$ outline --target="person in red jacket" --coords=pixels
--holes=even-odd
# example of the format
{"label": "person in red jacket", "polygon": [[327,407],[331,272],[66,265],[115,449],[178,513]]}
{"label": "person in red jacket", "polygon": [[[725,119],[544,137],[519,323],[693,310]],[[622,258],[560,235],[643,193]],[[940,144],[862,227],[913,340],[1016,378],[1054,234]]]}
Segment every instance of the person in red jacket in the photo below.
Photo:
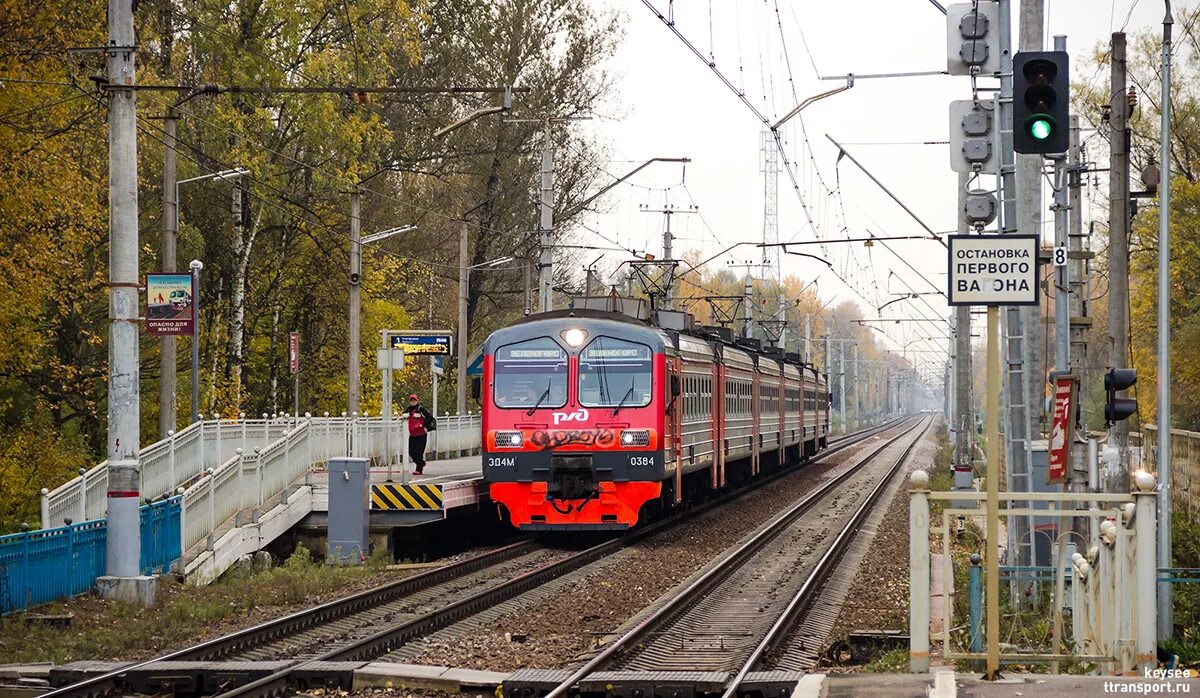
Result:
{"label": "person in red jacket", "polygon": [[409,446],[409,455],[415,465],[414,475],[422,475],[426,462],[424,457],[429,431],[436,429],[434,418],[428,410],[420,404],[418,395],[412,393],[409,397],[409,405],[405,412],[408,420]]}

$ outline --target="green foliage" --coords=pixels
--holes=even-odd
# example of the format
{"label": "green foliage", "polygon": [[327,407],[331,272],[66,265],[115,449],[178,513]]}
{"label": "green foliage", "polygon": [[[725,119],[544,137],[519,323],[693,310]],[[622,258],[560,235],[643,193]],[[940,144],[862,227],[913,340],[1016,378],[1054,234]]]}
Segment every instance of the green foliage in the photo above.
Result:
{"label": "green foliage", "polygon": [[[459,222],[469,210],[471,264],[506,255],[519,263],[470,275],[468,347],[475,348],[488,332],[522,314],[524,270],[532,254],[540,125],[485,118],[438,140],[431,134],[476,108],[499,103],[499,94],[366,94],[233,91],[192,96],[177,107],[179,180],[238,166],[249,168],[247,226],[235,226],[230,215],[231,183],[209,179],[181,187],[176,267],[203,260],[200,410],[207,415],[290,411],[294,396],[287,361],[288,332],[298,331],[301,339],[300,411],[339,413],[346,409],[349,192],[363,178],[361,221],[363,234],[411,222],[418,230],[363,249],[362,356],[363,410],[379,413],[379,377],[373,368],[379,330],[455,326]],[[79,467],[94,465],[106,456],[107,224],[106,97],[89,78],[105,71],[102,58],[65,59],[67,47],[104,45],[104,6],[56,0],[31,4],[0,0],[0,75],[7,77],[0,95],[0,288],[0,321],[7,339],[0,347],[0,439],[27,449],[0,448],[0,528],[36,514],[36,489],[57,486]],[[431,88],[467,85],[512,85],[530,88],[515,95],[515,107],[526,115],[570,116],[591,113],[608,98],[612,82],[604,66],[621,35],[618,17],[559,0],[357,0],[352,3],[169,1],[136,5],[138,80],[142,83],[290,89],[323,86]],[[160,270],[159,232],[162,222],[163,113],[184,94],[164,91],[138,92],[142,272]],[[574,234],[570,212],[586,194],[606,158],[572,122],[556,122],[550,135],[556,145],[556,227],[567,242]],[[162,367],[157,339],[145,337],[140,349],[142,442],[157,440],[159,375],[177,370],[180,426],[188,413],[189,341],[180,340],[177,366]],[[428,384],[427,362],[414,362],[397,377],[398,394]]]}

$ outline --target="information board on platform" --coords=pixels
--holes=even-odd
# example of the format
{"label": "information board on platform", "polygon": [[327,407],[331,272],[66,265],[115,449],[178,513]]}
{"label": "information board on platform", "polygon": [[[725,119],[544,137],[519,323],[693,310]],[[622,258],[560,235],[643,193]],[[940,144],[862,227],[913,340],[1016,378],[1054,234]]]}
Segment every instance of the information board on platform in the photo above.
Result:
{"label": "information board on platform", "polygon": [[1035,235],[956,235],[948,237],[949,306],[1005,306],[1038,305],[1039,237]]}
{"label": "information board on platform", "polygon": [[413,331],[409,332],[401,332],[389,333],[390,348],[401,350],[406,356],[425,355],[448,355],[452,353],[452,333],[447,331]]}

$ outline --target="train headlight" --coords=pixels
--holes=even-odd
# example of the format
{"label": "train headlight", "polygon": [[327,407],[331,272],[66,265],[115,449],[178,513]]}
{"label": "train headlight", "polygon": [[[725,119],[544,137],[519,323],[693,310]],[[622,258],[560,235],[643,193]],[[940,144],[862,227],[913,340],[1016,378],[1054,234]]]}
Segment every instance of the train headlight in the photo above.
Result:
{"label": "train headlight", "polygon": [[580,328],[571,328],[561,332],[560,335],[567,344],[574,348],[579,347],[583,343],[587,336],[587,332]]}
{"label": "train headlight", "polygon": [[628,447],[643,446],[648,446],[650,437],[649,430],[640,429],[642,430],[624,430],[621,435],[621,445]]}
{"label": "train headlight", "polygon": [[494,443],[497,448],[519,448],[523,446],[524,442],[524,437],[522,431],[496,431],[494,434]]}

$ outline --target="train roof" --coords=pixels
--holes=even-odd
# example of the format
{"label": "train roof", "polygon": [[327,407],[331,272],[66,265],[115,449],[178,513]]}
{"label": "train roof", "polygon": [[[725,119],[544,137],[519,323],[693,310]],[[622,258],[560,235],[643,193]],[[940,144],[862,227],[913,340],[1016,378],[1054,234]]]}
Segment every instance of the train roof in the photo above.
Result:
{"label": "train roof", "polygon": [[661,352],[674,345],[663,330],[620,313],[583,309],[552,311],[530,315],[492,333],[484,343],[484,353],[491,353],[498,347],[515,342],[538,337],[550,337],[557,342],[559,337],[557,332],[548,332],[542,327],[548,322],[565,329],[569,326],[588,330],[589,336],[605,335],[647,344],[654,352]]}
{"label": "train roof", "polygon": [[798,354],[762,347],[758,340],[735,337],[727,327],[702,327],[692,332],[659,328],[645,321],[622,312],[584,308],[575,308],[550,311],[528,315],[509,326],[496,331],[485,341],[484,350],[489,353],[499,346],[535,337],[550,336],[557,337],[557,333],[546,333],[539,328],[542,323],[554,321],[568,321],[582,328],[591,330],[591,334],[609,333],[618,337],[648,344],[655,351],[680,350],[683,345],[701,342],[709,347],[713,356],[719,357],[731,353],[745,357],[747,361],[772,360],[786,366],[793,366],[803,372],[810,370],[819,378],[823,375],[813,365],[803,362]]}

